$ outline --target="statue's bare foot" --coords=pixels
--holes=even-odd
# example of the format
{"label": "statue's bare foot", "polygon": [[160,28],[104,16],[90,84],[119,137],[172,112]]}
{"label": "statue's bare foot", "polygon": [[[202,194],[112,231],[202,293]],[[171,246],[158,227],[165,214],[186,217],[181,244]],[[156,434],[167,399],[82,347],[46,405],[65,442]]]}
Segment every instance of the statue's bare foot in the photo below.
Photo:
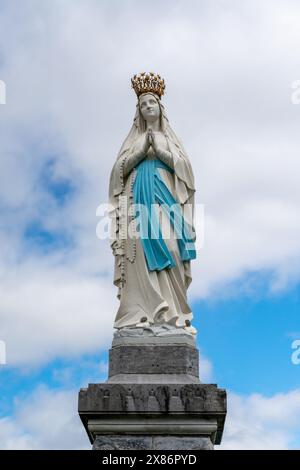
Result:
{"label": "statue's bare foot", "polygon": [[148,327],[152,326],[150,324],[150,322],[148,322],[146,317],[142,317],[140,322],[138,324],[134,325],[139,328],[140,327]]}
{"label": "statue's bare foot", "polygon": [[197,333],[197,329],[191,325],[191,324],[190,320],[186,320],[185,322],[186,326],[184,328],[186,331],[194,335],[198,334]]}

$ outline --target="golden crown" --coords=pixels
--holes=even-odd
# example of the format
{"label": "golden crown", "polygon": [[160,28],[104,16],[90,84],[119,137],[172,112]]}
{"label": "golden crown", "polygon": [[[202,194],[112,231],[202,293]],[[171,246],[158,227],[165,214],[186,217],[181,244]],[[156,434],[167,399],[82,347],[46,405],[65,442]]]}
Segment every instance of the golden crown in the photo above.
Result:
{"label": "golden crown", "polygon": [[156,94],[160,99],[164,92],[165,88],[165,84],[164,79],[160,77],[161,76],[152,72],[149,73],[143,72],[139,74],[135,74],[133,78],[131,79],[132,87],[136,93],[138,98],[142,93],[151,92]]}

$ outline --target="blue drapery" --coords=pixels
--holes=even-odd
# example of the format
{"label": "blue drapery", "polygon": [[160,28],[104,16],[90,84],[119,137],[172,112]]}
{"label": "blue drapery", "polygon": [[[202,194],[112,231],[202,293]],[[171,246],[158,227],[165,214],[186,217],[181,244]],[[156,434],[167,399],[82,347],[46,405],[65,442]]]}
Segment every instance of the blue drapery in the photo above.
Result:
{"label": "blue drapery", "polygon": [[140,237],[149,270],[151,271],[174,267],[176,263],[163,238],[160,228],[158,218],[153,208],[152,204],[160,204],[163,209],[167,214],[176,234],[180,255],[182,261],[190,260],[196,258],[195,246],[193,242],[187,225],[183,217],[180,205],[175,199],[160,176],[158,168],[163,168],[173,173],[175,171],[158,159],[150,160],[145,159],[136,166],[136,176],[133,188],[134,202],[137,205],[141,205],[144,210],[138,208],[140,227]]}

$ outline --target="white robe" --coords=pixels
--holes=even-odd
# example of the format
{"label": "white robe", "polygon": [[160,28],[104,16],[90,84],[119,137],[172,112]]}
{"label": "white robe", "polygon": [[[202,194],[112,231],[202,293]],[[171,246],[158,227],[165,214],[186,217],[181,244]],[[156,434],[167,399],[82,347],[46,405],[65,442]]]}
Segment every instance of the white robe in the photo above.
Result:
{"label": "white robe", "polygon": [[[160,217],[164,218],[162,222],[168,224],[171,237],[164,240],[176,263],[176,267],[164,269],[160,271],[149,271],[140,238],[136,238],[136,257],[133,264],[125,258],[125,286],[121,288],[121,256],[120,239],[116,243],[114,238],[110,239],[115,257],[114,284],[118,287],[118,296],[120,304],[114,323],[114,328],[130,327],[146,320],[152,325],[167,323],[181,328],[186,325],[185,320],[193,320],[193,315],[187,301],[187,290],[192,279],[190,261],[181,261],[177,239],[175,238],[173,227],[164,211],[160,209]],[[163,168],[158,169],[161,177],[168,188],[178,202],[189,203],[191,208],[187,221],[192,227],[194,193],[177,174],[184,175],[191,172],[191,168],[185,160],[177,155],[174,166],[175,173],[171,173]],[[116,188],[119,176],[122,157],[116,161],[112,171],[110,189],[110,201],[113,205],[116,214],[118,205],[117,200],[120,193],[120,187]],[[124,195],[126,196],[128,207],[130,204],[130,190],[133,171],[126,178]],[[129,236],[125,241],[125,254],[132,258],[132,247],[133,241]],[[118,237],[118,225],[116,234],[112,234]]]}

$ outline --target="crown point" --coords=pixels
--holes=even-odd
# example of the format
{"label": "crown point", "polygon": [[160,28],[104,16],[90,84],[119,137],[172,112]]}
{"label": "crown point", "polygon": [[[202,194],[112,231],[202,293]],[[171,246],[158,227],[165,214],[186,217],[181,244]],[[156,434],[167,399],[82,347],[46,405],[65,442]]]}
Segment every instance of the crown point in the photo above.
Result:
{"label": "crown point", "polygon": [[156,94],[160,99],[164,92],[165,88],[165,84],[164,79],[162,79],[160,75],[153,72],[142,72],[139,74],[135,74],[131,80],[132,85],[138,98],[142,93],[148,92],[152,92]]}

